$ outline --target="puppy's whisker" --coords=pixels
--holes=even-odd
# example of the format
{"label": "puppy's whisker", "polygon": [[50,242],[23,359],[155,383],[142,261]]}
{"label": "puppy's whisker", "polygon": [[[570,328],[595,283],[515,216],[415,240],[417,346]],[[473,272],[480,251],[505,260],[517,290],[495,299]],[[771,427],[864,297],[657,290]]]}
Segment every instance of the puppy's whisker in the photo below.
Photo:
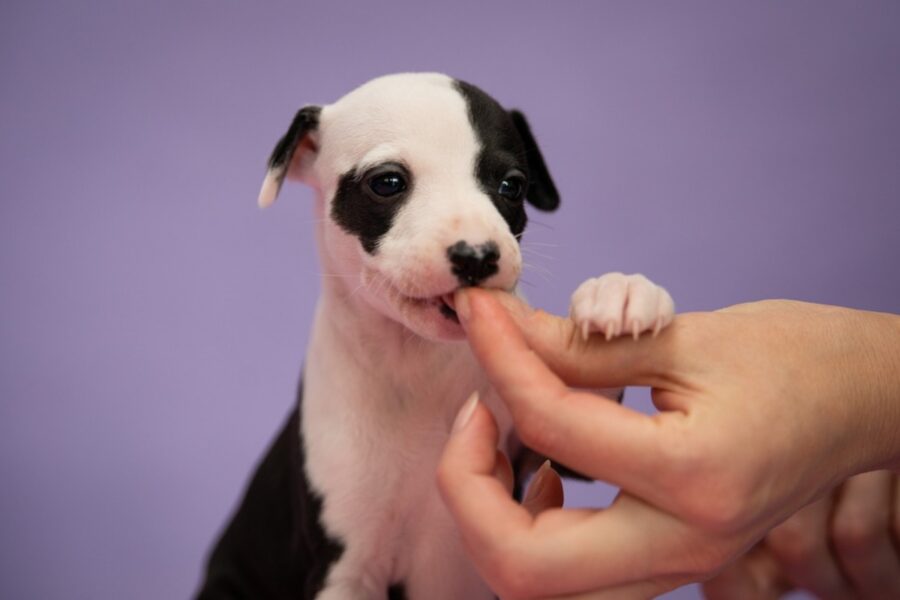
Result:
{"label": "puppy's whisker", "polygon": [[348,296],[347,299],[349,300],[355,297],[356,294],[361,290],[365,288],[369,285],[365,278],[362,278],[359,283],[354,289]]}
{"label": "puppy's whisker", "polygon": [[529,220],[529,224],[533,224],[538,225],[545,228],[549,230],[555,230],[555,227],[545,223],[543,223],[534,219],[530,219],[532,220]]}
{"label": "puppy's whisker", "polygon": [[536,246],[551,247],[556,248],[561,246],[560,244],[543,242],[539,242],[528,240],[521,242],[521,246],[526,247]]}
{"label": "puppy's whisker", "polygon": [[524,254],[525,253],[550,260],[556,260],[556,258],[550,255],[536,251],[530,248],[522,247],[521,250]]}
{"label": "puppy's whisker", "polygon": [[533,270],[539,274],[543,274],[552,278],[553,272],[548,268],[541,265],[536,264],[523,261],[523,267],[529,269]]}
{"label": "puppy's whisker", "polygon": [[347,296],[347,300],[350,300],[354,298],[354,297],[363,286],[362,282]]}

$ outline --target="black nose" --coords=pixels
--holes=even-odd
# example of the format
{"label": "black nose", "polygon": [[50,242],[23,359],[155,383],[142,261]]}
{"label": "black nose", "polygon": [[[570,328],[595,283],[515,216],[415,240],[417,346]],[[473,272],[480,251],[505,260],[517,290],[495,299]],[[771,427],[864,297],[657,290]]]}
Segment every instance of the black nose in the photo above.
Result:
{"label": "black nose", "polygon": [[475,286],[498,272],[498,262],[500,258],[500,252],[496,243],[492,241],[476,246],[471,245],[464,241],[459,241],[447,248],[447,256],[452,266],[452,272],[463,286]]}

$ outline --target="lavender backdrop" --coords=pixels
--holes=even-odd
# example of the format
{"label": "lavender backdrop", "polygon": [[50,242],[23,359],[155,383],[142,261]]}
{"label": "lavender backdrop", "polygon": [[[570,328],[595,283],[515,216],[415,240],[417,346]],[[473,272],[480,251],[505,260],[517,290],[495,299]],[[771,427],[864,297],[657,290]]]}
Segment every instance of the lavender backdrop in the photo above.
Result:
{"label": "lavender backdrop", "polygon": [[[389,8],[370,3],[46,2],[5,0],[0,7],[0,514],[0,597],[14,599],[185,598],[195,587],[205,551],[234,504],[249,473],[292,401],[317,291],[309,192],[291,187],[273,211],[259,212],[254,203],[266,156],[299,104],[330,101],[374,75],[405,70],[438,70],[472,81],[528,113],[564,197],[560,213],[535,218],[527,240],[554,246],[533,246],[525,290],[535,305],[564,312],[569,293],[582,278],[609,270],[642,271],[668,286],[682,310],[708,309],[765,297],[790,297],[900,313],[900,4],[893,2],[514,2],[396,3]],[[604,502],[610,490],[578,488],[575,503]],[[696,598],[697,590],[676,591],[671,598]]]}

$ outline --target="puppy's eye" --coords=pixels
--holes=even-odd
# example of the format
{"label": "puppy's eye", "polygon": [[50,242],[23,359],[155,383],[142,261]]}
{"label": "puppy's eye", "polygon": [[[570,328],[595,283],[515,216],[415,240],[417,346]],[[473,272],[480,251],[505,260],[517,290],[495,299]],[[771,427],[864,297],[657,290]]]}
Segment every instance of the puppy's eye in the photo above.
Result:
{"label": "puppy's eye", "polygon": [[393,171],[376,175],[369,180],[368,185],[371,191],[376,195],[383,198],[389,198],[398,195],[407,189],[407,182],[405,176],[401,173]]}
{"label": "puppy's eye", "polygon": [[524,177],[517,175],[512,175],[506,177],[500,184],[497,193],[508,200],[516,202],[521,201],[525,195],[526,183]]}

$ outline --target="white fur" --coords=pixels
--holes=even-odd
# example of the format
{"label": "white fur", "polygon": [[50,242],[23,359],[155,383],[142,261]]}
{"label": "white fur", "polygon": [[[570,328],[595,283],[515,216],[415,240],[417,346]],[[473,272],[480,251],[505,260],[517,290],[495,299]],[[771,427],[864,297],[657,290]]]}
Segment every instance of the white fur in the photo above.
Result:
{"label": "white fur", "polygon": [[[459,287],[447,263],[446,248],[461,239],[477,245],[492,239],[500,247],[499,271],[483,285],[514,291],[521,269],[519,247],[508,227],[473,177],[479,144],[468,118],[466,103],[447,76],[435,74],[403,74],[375,79],[323,109],[311,144],[297,152],[287,176],[306,181],[316,189],[317,240],[324,275],[306,364],[302,418],[309,481],[323,497],[323,522],[327,532],[343,541],[346,550],[330,571],[319,600],[383,599],[389,583],[402,581],[411,600],[477,600],[495,597],[467,561],[455,528],[437,492],[433,476],[455,414],[472,391],[477,389],[498,420],[506,447],[511,443],[511,418],[491,390],[458,325],[441,315],[432,300]],[[401,162],[414,174],[415,188],[373,256],[363,251],[358,240],[328,217],[341,173],[386,160]],[[641,330],[670,320],[671,307],[658,302],[659,290],[648,282],[606,302],[596,294],[599,286],[590,283],[573,306],[573,316],[592,330],[625,331],[627,305],[648,304],[640,299],[650,294],[666,314],[640,313]],[[272,204],[279,188],[270,173],[261,190],[260,205]]]}

